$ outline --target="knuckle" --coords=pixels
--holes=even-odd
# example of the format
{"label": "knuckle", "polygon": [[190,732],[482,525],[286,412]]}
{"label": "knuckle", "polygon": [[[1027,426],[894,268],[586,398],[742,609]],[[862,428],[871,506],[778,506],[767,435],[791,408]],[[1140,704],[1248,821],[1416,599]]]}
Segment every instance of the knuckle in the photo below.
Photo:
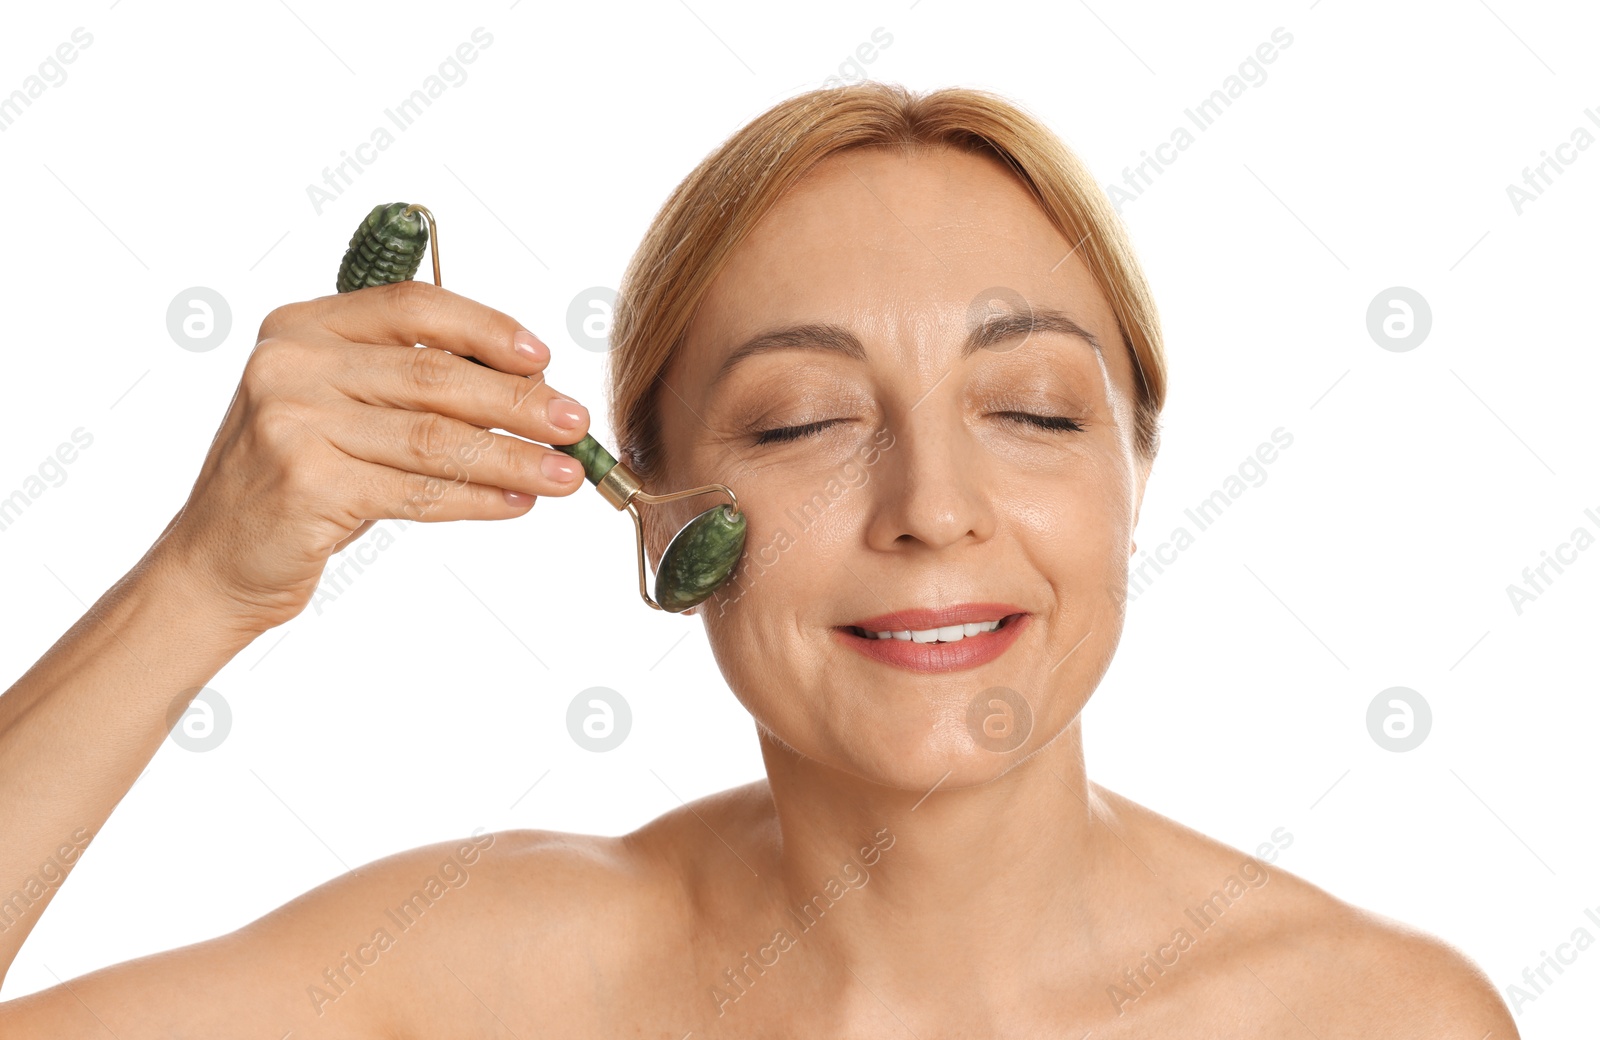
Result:
{"label": "knuckle", "polygon": [[273,308],[263,319],[258,330],[258,341],[266,340],[293,323],[298,304],[290,303]]}
{"label": "knuckle", "polygon": [[420,460],[435,461],[446,455],[449,432],[444,418],[436,414],[426,414],[418,417],[412,424],[408,432],[407,445],[412,456]]}
{"label": "knuckle", "polygon": [[468,424],[471,429],[470,438],[461,446],[455,457],[464,465],[470,465],[490,457],[498,453],[500,439],[496,437],[486,428]]}
{"label": "knuckle", "polygon": [[411,515],[420,517],[436,506],[448,489],[447,483],[437,478],[407,471],[402,477],[400,489],[406,510]]}
{"label": "knuckle", "polygon": [[525,482],[539,474],[538,452],[543,449],[534,449],[518,438],[489,435],[485,430],[486,436],[493,438],[480,452],[480,456],[489,460],[488,466],[478,472],[481,478],[474,482],[487,485],[499,484],[508,480]]}
{"label": "knuckle", "polygon": [[413,349],[407,368],[407,377],[411,384],[412,389],[425,396],[452,386],[459,377],[458,360],[443,350],[423,347]]}
{"label": "knuckle", "polygon": [[483,473],[501,470],[503,462],[503,450],[499,442],[501,438],[496,437],[486,429],[473,426],[470,440],[459,442],[445,466],[445,474],[453,484],[462,485],[478,481]]}
{"label": "knuckle", "polygon": [[539,420],[545,419],[546,415],[542,403],[545,397],[538,392],[540,388],[546,386],[542,372],[534,376],[525,378],[509,384],[506,389],[505,408],[506,414],[513,417],[533,418]]}
{"label": "knuckle", "polygon": [[255,409],[253,427],[256,438],[271,452],[275,452],[281,457],[293,459],[295,455],[293,445],[301,433],[300,424],[288,407],[274,399],[261,402]]}
{"label": "knuckle", "polygon": [[258,342],[246,364],[243,378],[249,389],[268,394],[291,373],[299,362],[297,346],[292,342],[285,339],[268,337]]}
{"label": "knuckle", "polygon": [[278,492],[289,502],[321,502],[333,498],[329,488],[341,486],[325,479],[326,468],[312,463],[303,453],[284,450],[279,455],[280,462],[276,470]]}
{"label": "knuckle", "polygon": [[388,284],[383,290],[389,302],[404,313],[415,319],[425,319],[438,307],[439,299],[436,286],[409,279]]}
{"label": "knuckle", "polygon": [[487,343],[500,342],[509,343],[514,335],[522,326],[508,315],[498,310],[473,301],[469,301],[463,308],[464,322],[469,325],[471,338],[475,341]]}

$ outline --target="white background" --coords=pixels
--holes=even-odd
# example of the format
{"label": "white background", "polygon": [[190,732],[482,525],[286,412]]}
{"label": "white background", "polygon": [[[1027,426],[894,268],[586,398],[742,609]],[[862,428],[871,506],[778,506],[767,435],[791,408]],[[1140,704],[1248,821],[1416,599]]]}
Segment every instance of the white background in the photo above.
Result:
{"label": "white background", "polygon": [[[7,342],[0,413],[0,497],[11,494],[80,425],[94,442],[0,539],[0,676],[13,681],[139,557],[185,498],[268,309],[327,292],[355,222],[377,201],[424,201],[441,219],[445,285],[515,315],[554,346],[551,383],[590,405],[599,438],[612,444],[600,402],[604,358],[566,336],[567,305],[585,288],[614,285],[658,205],[704,153],[771,104],[835,75],[996,89],[1044,119],[1109,186],[1282,26],[1293,45],[1123,213],[1161,307],[1172,374],[1162,445],[1137,537],[1154,549],[1280,425],[1294,443],[1133,605],[1117,660],[1085,713],[1091,776],[1115,790],[1247,851],[1283,826],[1294,836],[1278,863],[1346,899],[1457,943],[1504,989],[1600,909],[1592,772],[1600,734],[1593,652],[1600,551],[1588,550],[1518,615],[1506,588],[1600,511],[1593,446],[1595,246],[1600,147],[1584,151],[1519,215],[1506,191],[1600,106],[1592,8],[1544,3],[1059,4],[819,3],[763,9],[720,0],[630,5],[453,2],[362,6],[157,4],[129,0],[18,8],[0,35],[0,95],[17,88],[80,25],[94,43],[0,135]],[[752,723],[722,683],[698,620],[648,611],[636,595],[631,524],[588,490],[510,522],[413,525],[337,598],[258,639],[211,682],[233,711],[227,739],[203,754],[167,742],[77,867],[11,970],[4,996],[233,929],[342,871],[395,851],[489,827],[622,833],[685,801],[761,775]],[[349,189],[317,214],[306,192],[480,25],[494,43]],[[1600,945],[1516,1016],[1525,1036],[1570,1036],[1600,1013]],[[618,750],[595,755],[568,737],[566,705],[590,686],[615,688],[632,704],[633,730]],[[168,303],[191,285],[217,289],[231,306],[232,334],[211,352],[181,350],[166,329]],[[1433,729],[1415,751],[1386,752],[1367,733],[1368,703],[1398,684],[1431,704]],[[1393,285],[1423,294],[1433,328],[1414,351],[1383,350],[1366,330],[1368,305]],[[893,40],[855,71],[847,61],[880,26]]]}

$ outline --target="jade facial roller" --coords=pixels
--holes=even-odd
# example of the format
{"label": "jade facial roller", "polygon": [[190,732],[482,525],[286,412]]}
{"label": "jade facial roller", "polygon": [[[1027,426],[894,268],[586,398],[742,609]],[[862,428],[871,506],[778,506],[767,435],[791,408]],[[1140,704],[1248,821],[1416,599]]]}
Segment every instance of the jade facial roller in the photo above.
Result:
{"label": "jade facial roller", "polygon": [[[713,484],[664,495],[653,495],[642,491],[639,478],[589,434],[575,444],[552,446],[581,462],[587,478],[614,508],[627,511],[633,519],[636,535],[640,595],[651,608],[678,613],[704,601],[731,576],[743,550],[747,523],[733,491],[723,484]],[[414,278],[431,233],[433,281],[441,286],[436,220],[424,206],[393,203],[377,205],[358,226],[338,270],[337,289],[340,293]],[[643,527],[636,503],[653,505],[717,491],[726,495],[731,502],[706,509],[677,532],[664,552],[656,577],[654,600],[647,591]]]}

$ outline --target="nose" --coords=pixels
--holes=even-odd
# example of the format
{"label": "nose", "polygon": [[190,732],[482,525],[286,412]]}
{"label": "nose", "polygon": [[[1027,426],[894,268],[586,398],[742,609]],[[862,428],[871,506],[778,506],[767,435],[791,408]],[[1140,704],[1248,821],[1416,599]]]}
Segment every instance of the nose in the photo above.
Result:
{"label": "nose", "polygon": [[871,549],[899,552],[917,545],[936,550],[956,545],[967,538],[980,543],[993,535],[995,520],[989,469],[980,449],[950,405],[943,405],[931,395],[889,422],[893,440],[878,462],[883,474],[868,484],[873,490],[866,536]]}

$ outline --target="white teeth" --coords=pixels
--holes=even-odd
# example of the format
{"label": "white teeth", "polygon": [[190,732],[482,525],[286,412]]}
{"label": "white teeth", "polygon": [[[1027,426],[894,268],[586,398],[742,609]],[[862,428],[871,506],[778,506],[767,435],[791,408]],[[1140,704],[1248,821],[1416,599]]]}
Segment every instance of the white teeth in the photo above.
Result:
{"label": "white teeth", "polygon": [[884,631],[873,633],[875,639],[895,639],[920,643],[943,642],[955,642],[967,637],[993,631],[999,627],[1000,620],[988,622],[979,622],[948,626],[927,630],[914,630]]}

